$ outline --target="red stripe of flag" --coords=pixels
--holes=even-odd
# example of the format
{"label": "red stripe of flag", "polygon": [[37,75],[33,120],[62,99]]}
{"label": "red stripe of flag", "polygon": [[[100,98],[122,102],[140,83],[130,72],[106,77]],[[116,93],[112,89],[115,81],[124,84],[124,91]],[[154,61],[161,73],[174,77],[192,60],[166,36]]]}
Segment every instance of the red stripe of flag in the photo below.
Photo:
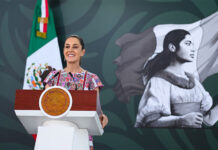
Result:
{"label": "red stripe of flag", "polygon": [[[46,11],[45,9],[46,15],[45,17],[48,18],[49,17],[48,4],[48,0],[45,0],[45,7]],[[46,33],[47,33],[47,25],[48,24],[44,23],[43,32]]]}

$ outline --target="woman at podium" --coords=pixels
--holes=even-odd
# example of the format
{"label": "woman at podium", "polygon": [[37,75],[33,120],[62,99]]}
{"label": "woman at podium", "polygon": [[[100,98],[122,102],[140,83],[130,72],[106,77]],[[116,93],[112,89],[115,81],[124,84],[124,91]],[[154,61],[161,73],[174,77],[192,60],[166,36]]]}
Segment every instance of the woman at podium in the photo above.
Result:
{"label": "woman at podium", "polygon": [[[103,128],[107,125],[108,121],[107,115],[103,114],[103,113],[101,109],[99,95],[99,91],[103,86],[103,85],[99,78],[96,74],[89,72],[81,67],[81,60],[82,58],[85,54],[85,48],[84,44],[83,39],[76,35],[72,35],[68,37],[67,37],[65,41],[63,53],[64,54],[64,58],[66,62],[66,67],[62,70],[57,70],[59,71],[54,70],[50,72],[44,80],[43,82],[46,88],[56,85],[57,86],[61,86],[69,90],[96,90],[97,92],[97,112],[98,114]],[[93,141],[91,135],[89,139],[90,141],[90,149],[93,149]]]}

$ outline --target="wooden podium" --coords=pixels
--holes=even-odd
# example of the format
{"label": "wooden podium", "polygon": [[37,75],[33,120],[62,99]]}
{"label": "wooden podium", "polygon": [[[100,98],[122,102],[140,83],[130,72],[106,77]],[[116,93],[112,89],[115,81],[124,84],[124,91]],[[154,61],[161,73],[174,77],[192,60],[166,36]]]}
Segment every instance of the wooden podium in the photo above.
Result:
{"label": "wooden podium", "polygon": [[84,91],[80,90],[76,91],[72,90],[69,91],[71,96],[73,100],[72,105],[68,113],[64,116],[57,118],[52,118],[44,115],[39,105],[39,99],[43,91],[41,90],[16,90],[15,105],[15,113],[29,134],[38,134],[35,146],[35,150],[50,150],[48,149],[57,150],[63,149],[68,150],[88,150],[89,146],[88,135],[99,136],[103,134],[103,130],[96,110],[96,103],[97,91]]}

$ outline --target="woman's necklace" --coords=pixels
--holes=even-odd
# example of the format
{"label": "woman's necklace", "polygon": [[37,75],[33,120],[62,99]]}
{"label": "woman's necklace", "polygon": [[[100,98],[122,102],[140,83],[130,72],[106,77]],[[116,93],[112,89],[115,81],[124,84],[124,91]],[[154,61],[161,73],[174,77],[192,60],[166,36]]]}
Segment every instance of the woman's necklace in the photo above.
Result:
{"label": "woman's necklace", "polygon": [[64,71],[66,72],[77,73],[81,73],[85,71],[83,68],[79,67],[78,71],[70,71],[70,69],[65,68]]}

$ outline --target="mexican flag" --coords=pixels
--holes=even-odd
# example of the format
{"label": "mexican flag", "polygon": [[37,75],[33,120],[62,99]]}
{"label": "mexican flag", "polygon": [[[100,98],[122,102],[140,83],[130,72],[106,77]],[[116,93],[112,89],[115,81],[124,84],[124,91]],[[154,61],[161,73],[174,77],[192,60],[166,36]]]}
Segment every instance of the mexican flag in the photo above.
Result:
{"label": "mexican flag", "polygon": [[48,4],[48,0],[37,0],[37,3],[35,7],[32,27],[31,36],[26,64],[24,80],[23,89],[42,89],[43,87],[40,77],[40,71],[43,72],[46,68],[48,66],[52,66],[50,67],[57,69],[55,70],[63,69],[62,64],[58,42],[55,27],[53,16],[51,9],[49,9]]}

